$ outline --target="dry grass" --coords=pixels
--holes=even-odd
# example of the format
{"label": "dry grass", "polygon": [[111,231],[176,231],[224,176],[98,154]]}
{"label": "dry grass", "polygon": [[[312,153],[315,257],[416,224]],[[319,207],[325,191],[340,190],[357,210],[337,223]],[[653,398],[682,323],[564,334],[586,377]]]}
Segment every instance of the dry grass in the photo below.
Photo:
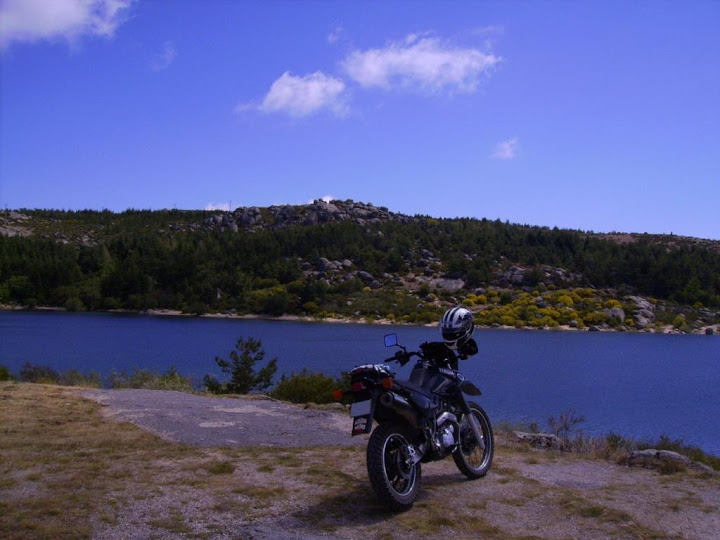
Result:
{"label": "dry grass", "polygon": [[530,450],[499,440],[493,469],[487,477],[474,483],[464,479],[450,460],[423,466],[423,490],[413,510],[395,515],[379,506],[366,477],[364,448],[197,448],[167,442],[130,424],[108,420],[99,414],[100,405],[82,399],[74,389],[42,385],[0,383],[0,539],[38,538],[149,537],[234,538],[248,536],[273,536],[273,532],[293,530],[300,535],[328,534],[341,538],[427,538],[451,536],[455,538],[712,538],[719,525],[720,480],[688,471],[668,476],[649,471],[628,469],[586,456],[568,456]]}

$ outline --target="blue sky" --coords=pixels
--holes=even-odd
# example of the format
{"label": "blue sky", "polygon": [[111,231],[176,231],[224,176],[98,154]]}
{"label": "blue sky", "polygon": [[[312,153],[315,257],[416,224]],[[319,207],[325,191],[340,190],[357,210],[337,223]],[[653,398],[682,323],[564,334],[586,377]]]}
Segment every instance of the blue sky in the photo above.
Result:
{"label": "blue sky", "polygon": [[720,2],[236,2],[217,0],[4,0],[0,5],[0,204],[5,207],[80,209],[173,208],[195,209],[308,202],[321,196],[369,202],[400,212],[445,217],[466,216],[598,231],[671,233],[720,239]]}

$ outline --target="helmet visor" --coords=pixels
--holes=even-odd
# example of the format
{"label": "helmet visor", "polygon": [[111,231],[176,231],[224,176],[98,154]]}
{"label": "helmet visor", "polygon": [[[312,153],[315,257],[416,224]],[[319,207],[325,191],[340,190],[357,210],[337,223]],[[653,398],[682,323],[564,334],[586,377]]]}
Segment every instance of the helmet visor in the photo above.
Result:
{"label": "helmet visor", "polygon": [[460,330],[443,330],[442,333],[443,339],[447,342],[453,342],[453,343],[457,341],[468,333],[464,328]]}

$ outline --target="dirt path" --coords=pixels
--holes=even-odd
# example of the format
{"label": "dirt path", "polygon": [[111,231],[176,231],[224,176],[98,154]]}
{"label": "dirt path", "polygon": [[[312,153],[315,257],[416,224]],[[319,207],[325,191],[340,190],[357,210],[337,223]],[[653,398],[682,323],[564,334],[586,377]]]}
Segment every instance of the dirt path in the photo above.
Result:
{"label": "dirt path", "polygon": [[350,437],[350,421],[347,415],[337,411],[305,408],[265,398],[254,398],[245,395],[242,399],[191,395],[173,391],[128,389],[124,390],[91,390],[84,394],[104,406],[103,412],[106,416],[130,422],[159,435],[166,440],[199,446],[217,447],[228,446],[342,446],[363,445],[364,441]]}

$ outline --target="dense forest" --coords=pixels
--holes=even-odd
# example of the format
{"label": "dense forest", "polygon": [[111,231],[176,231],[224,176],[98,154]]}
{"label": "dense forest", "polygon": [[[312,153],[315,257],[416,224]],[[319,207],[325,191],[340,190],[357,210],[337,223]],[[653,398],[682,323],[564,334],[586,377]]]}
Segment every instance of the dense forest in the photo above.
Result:
{"label": "dense forest", "polygon": [[0,225],[0,285],[0,303],[27,306],[60,306],[72,310],[144,310],[162,308],[194,313],[231,311],[241,313],[377,316],[391,315],[413,321],[435,318],[444,301],[489,304],[488,297],[496,296],[507,304],[524,292],[534,297],[548,291],[588,288],[608,291],[607,298],[638,295],[697,308],[720,308],[720,251],[716,243],[667,236],[635,235],[626,243],[589,233],[474,219],[439,219],[403,216],[360,203],[329,204],[318,201],[315,206],[238,209],[234,213],[169,211],[62,211],[28,210],[5,212]]}

